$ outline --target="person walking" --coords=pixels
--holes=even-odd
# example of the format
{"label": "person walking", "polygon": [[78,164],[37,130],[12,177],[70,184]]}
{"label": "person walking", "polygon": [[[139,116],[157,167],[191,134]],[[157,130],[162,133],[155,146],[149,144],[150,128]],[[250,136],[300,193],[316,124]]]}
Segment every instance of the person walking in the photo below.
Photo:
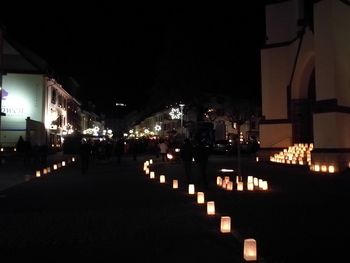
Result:
{"label": "person walking", "polygon": [[192,160],[194,155],[193,152],[193,147],[191,141],[187,138],[186,138],[180,149],[180,154],[184,167],[186,178],[188,182],[189,183],[193,183],[191,172],[192,168]]}
{"label": "person walking", "polygon": [[168,151],[168,145],[163,139],[159,144],[160,153],[162,160],[162,161],[166,161],[167,159],[166,155]]}

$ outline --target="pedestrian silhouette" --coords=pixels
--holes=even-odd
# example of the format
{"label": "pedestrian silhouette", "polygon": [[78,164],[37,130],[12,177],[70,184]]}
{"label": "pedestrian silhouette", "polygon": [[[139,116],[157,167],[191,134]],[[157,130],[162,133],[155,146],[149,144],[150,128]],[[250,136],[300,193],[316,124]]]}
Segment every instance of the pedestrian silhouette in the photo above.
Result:
{"label": "pedestrian silhouette", "polygon": [[191,142],[190,140],[186,138],[180,149],[180,154],[184,167],[186,178],[188,182],[189,183],[193,183],[191,172],[192,168],[193,151],[193,147]]}

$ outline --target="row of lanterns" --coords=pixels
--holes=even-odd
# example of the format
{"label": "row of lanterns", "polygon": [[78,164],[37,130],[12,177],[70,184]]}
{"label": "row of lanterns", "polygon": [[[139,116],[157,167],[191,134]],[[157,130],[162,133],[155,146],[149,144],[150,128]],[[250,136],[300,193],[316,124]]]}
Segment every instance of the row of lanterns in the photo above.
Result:
{"label": "row of lanterns", "polygon": [[52,168],[51,170],[51,166],[46,167],[41,170],[36,170],[35,177],[40,177],[49,173],[53,170],[57,170],[62,167],[64,167],[67,165],[65,164],[71,162],[75,162],[75,157],[71,157],[73,158],[67,160],[67,162],[66,161],[62,161],[54,164],[53,163]]}
{"label": "row of lanterns", "polygon": [[[243,250],[243,256],[246,261],[257,261],[257,247],[256,240],[252,238],[244,239]],[[220,233],[231,233],[231,216],[221,216],[220,221]],[[144,165],[143,169],[146,175],[149,175],[150,179],[155,179],[155,172],[150,170],[150,165],[154,162],[151,160],[144,162]],[[206,201],[206,208],[208,216],[212,216],[216,214],[215,209],[215,201]],[[198,191],[197,194],[197,204],[205,204],[205,196],[204,192]],[[188,184],[188,194],[195,195],[196,193],[194,184]],[[178,189],[179,183],[177,179],[172,179],[172,189]],[[163,175],[159,175],[159,183],[165,183],[166,181],[165,175],[161,174]],[[226,176],[225,179],[229,181]],[[223,183],[226,180],[222,180]]]}

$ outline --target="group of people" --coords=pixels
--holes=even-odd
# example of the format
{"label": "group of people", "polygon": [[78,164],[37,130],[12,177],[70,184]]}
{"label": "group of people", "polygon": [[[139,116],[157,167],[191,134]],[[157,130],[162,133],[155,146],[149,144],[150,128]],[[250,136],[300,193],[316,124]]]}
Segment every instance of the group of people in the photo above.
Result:
{"label": "group of people", "polygon": [[194,145],[192,143],[187,137],[181,147],[180,152],[181,158],[183,162],[186,178],[189,183],[194,183],[195,179],[192,170],[192,166],[193,160],[198,163],[199,169],[199,176],[200,182],[204,188],[208,188],[208,181],[206,172],[208,163],[208,159],[210,154],[210,148],[206,145],[205,140],[198,140],[198,143]]}

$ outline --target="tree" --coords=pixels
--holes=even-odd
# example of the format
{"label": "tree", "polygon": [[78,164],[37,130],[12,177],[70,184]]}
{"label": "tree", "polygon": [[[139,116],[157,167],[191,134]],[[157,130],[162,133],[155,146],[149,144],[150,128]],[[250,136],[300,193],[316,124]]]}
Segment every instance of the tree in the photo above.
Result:
{"label": "tree", "polygon": [[237,170],[238,176],[241,176],[241,146],[240,148],[241,143],[240,140],[241,126],[251,119],[256,117],[259,113],[258,106],[250,101],[245,99],[236,100],[233,99],[226,105],[225,110],[225,114],[227,119],[231,124],[232,128],[236,127],[238,135],[236,139],[237,151]]}

